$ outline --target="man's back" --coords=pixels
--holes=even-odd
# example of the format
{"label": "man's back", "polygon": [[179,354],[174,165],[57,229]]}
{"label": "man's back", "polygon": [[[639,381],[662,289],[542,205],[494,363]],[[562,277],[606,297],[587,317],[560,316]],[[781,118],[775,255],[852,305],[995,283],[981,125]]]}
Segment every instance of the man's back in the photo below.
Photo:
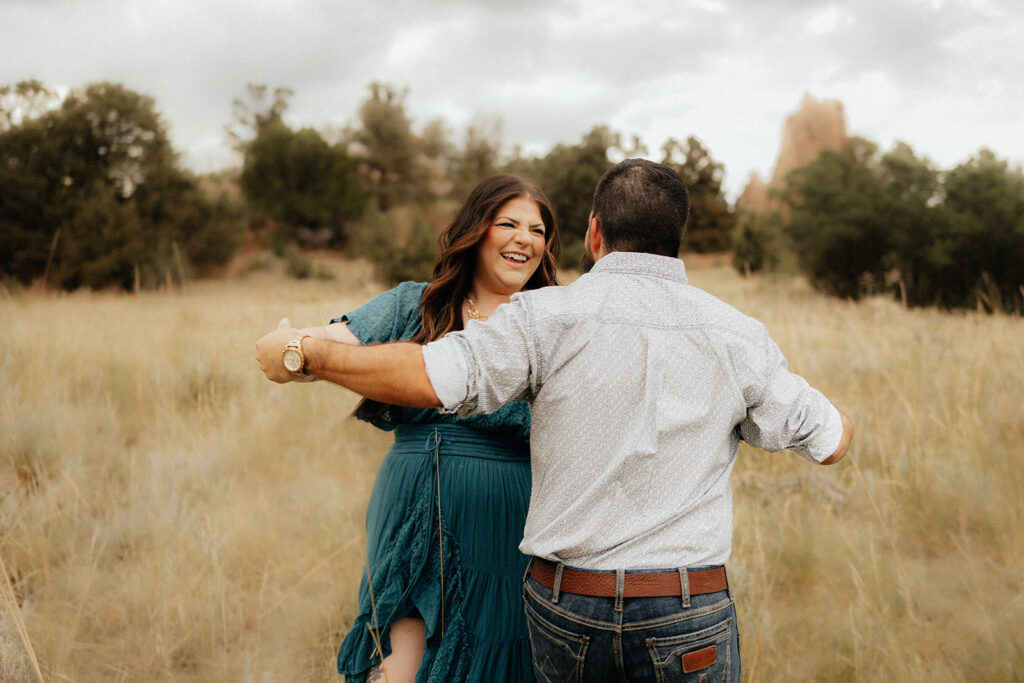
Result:
{"label": "man's back", "polygon": [[687,283],[681,260],[640,253],[611,253],[570,287],[546,289],[515,296],[487,325],[458,340],[478,362],[474,409],[488,412],[513,397],[531,399],[533,481],[531,504],[521,549],[525,553],[588,569],[643,568],[721,564],[728,558],[731,541],[731,494],[729,479],[741,434],[751,443],[771,449],[810,447],[812,459],[823,460],[837,445],[842,429],[837,413],[825,397],[785,369],[785,361],[762,324]]}

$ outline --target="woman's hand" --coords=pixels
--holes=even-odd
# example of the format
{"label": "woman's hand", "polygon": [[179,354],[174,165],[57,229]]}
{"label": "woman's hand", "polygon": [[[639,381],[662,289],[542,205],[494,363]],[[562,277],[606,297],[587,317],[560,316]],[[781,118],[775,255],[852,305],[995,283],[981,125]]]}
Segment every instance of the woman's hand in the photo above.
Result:
{"label": "woman's hand", "polygon": [[297,381],[302,382],[311,382],[319,379],[311,375],[303,376],[293,375],[284,368],[282,358],[285,345],[295,337],[308,335],[317,339],[322,339],[354,345],[361,345],[360,341],[344,322],[313,328],[294,329],[287,317],[281,319],[276,330],[266,335],[257,341],[257,359],[265,375],[272,381],[282,383]]}
{"label": "woman's hand", "polygon": [[268,379],[274,382],[283,384],[299,378],[288,371],[283,364],[283,352],[289,341],[301,335],[300,331],[292,328],[288,318],[283,318],[278,324],[277,329],[261,337],[256,343],[257,353],[256,357],[261,369]]}

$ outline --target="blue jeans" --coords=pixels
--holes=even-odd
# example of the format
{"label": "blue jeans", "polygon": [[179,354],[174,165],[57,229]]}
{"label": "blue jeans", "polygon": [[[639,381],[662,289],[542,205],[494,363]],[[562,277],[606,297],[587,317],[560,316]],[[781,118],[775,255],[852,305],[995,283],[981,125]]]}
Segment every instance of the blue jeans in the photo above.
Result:
{"label": "blue jeans", "polygon": [[530,638],[535,678],[542,683],[599,682],[740,681],[740,660],[736,611],[730,590],[688,597],[688,608],[684,596],[629,598],[596,597],[555,591],[539,583],[527,572],[524,581],[524,606]]}

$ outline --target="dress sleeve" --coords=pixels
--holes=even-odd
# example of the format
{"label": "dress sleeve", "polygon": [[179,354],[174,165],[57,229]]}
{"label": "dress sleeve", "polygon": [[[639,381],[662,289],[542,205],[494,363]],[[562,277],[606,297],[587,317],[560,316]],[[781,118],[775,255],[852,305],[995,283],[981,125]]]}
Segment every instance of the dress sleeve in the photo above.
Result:
{"label": "dress sleeve", "polygon": [[342,316],[332,319],[331,323],[345,323],[363,345],[406,340],[412,337],[420,327],[421,319],[419,308],[421,296],[426,286],[425,283],[405,282],[381,294],[354,310]]}

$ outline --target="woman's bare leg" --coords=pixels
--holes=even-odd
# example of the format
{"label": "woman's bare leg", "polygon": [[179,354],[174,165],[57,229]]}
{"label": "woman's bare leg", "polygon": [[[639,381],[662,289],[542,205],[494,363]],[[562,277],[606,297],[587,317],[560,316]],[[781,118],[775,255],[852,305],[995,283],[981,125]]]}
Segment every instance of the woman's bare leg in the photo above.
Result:
{"label": "woman's bare leg", "polygon": [[367,683],[413,683],[422,660],[425,646],[425,622],[419,617],[406,617],[393,623],[390,630],[391,654],[367,673]]}

